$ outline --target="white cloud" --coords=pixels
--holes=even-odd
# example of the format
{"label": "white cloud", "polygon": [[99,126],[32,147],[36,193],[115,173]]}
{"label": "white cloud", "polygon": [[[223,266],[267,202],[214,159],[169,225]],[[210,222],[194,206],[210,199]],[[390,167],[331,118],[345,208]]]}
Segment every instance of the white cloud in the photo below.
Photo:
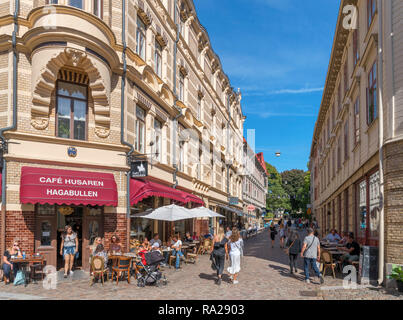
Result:
{"label": "white cloud", "polygon": [[321,87],[319,88],[310,88],[292,89],[285,89],[277,90],[269,92],[267,93],[270,95],[289,94],[303,94],[308,93],[324,91],[322,90],[325,88]]}

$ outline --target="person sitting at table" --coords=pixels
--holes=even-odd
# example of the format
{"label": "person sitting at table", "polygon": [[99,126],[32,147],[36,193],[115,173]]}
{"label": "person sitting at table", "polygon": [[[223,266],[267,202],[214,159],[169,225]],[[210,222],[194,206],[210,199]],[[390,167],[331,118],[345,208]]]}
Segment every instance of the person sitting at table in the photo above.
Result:
{"label": "person sitting at table", "polygon": [[338,248],[341,250],[346,252],[345,254],[341,256],[340,261],[343,267],[348,264],[350,264],[354,261],[359,261],[360,251],[360,246],[354,239],[354,235],[351,231],[348,235],[348,239],[345,247]]}
{"label": "person sitting at table", "polygon": [[151,239],[149,243],[151,246],[151,247],[155,244],[153,243],[158,243],[159,247],[163,246],[162,245],[162,243],[160,239],[159,238],[159,234],[157,233],[155,233],[153,237],[153,239]]}
{"label": "person sitting at table", "polygon": [[151,249],[151,245],[150,242],[149,242],[147,237],[145,237],[143,243],[142,243],[144,248],[148,251]]}
{"label": "person sitting at table", "polygon": [[191,237],[190,232],[186,232],[184,242],[191,243],[193,242],[193,238]]}
{"label": "person sitting at table", "polygon": [[174,236],[172,239],[174,242],[174,244],[170,247],[172,248],[172,252],[171,255],[176,256],[176,262],[175,267],[178,272],[180,264],[180,259],[184,259],[184,255],[181,250],[182,246],[182,242],[179,237]]}
{"label": "person sitting at table", "polygon": [[101,237],[96,237],[94,241],[93,245],[91,245],[90,249],[91,255],[94,255],[95,252],[98,246],[98,245],[102,244],[103,246],[103,241]]}
{"label": "person sitting at table", "polygon": [[198,241],[199,239],[199,235],[198,237],[197,232],[194,232],[192,238],[194,241]]}
{"label": "person sitting at table", "polygon": [[336,229],[331,229],[331,232],[326,236],[325,240],[329,241],[330,242],[337,242],[341,240],[340,236],[337,234]]}
{"label": "person sitting at table", "polygon": [[10,276],[12,270],[14,275],[17,273],[18,269],[18,264],[12,263],[11,261],[11,257],[13,256],[17,256],[18,258],[22,258],[22,256],[19,241],[17,240],[13,242],[13,246],[5,250],[3,257],[3,266],[2,266],[5,279],[5,284],[9,284],[10,282]]}
{"label": "person sitting at table", "polygon": [[106,252],[102,243],[101,243],[99,244],[98,244],[93,254],[94,257],[98,256],[102,258],[103,258],[104,262],[104,267],[106,267],[108,262],[108,257],[107,252]]}
{"label": "person sitting at table", "polygon": [[165,259],[164,264],[168,266],[170,253],[171,251],[171,247],[174,243],[171,237],[169,237],[167,242],[164,242],[164,244],[166,248],[167,249],[163,250],[163,255]]}
{"label": "person sitting at table", "polygon": [[114,235],[111,237],[109,249],[109,253],[121,253],[122,249],[122,247],[120,243],[120,239],[115,235]]}
{"label": "person sitting at table", "polygon": [[348,243],[348,233],[346,232],[342,232],[342,236],[341,241],[340,239],[338,243],[340,244],[343,244],[344,245]]}

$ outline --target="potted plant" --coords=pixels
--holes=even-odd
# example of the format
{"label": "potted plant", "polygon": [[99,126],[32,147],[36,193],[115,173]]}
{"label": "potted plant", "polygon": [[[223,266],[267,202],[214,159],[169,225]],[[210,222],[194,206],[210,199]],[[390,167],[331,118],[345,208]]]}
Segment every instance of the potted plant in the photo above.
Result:
{"label": "potted plant", "polygon": [[392,273],[386,278],[391,279],[397,280],[396,281],[398,289],[399,292],[403,292],[403,270],[402,266],[399,267],[397,266],[392,269]]}

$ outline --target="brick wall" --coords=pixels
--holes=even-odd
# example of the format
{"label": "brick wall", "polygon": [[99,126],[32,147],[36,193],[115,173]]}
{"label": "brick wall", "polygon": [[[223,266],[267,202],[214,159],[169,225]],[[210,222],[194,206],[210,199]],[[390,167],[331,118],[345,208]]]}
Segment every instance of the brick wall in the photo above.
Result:
{"label": "brick wall", "polygon": [[104,213],[104,230],[105,244],[106,248],[109,248],[111,236],[115,234],[119,237],[124,251],[128,251],[127,244],[127,233],[128,219],[126,218],[126,214],[110,213]]}
{"label": "brick wall", "polygon": [[385,182],[384,186],[385,198],[385,262],[390,263],[403,264],[403,141],[398,142],[385,145],[384,157],[385,161]]}
{"label": "brick wall", "polygon": [[15,239],[20,240],[22,250],[29,254],[34,253],[34,245],[35,223],[35,217],[34,212],[30,211],[7,211],[6,216],[6,248],[10,247]]}

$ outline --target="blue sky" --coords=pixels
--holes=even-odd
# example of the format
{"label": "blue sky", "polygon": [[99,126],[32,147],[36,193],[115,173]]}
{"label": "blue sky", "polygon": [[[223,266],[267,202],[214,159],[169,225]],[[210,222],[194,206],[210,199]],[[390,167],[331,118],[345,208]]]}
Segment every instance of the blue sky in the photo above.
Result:
{"label": "blue sky", "polygon": [[[199,19],[209,34],[213,49],[220,57],[224,71],[229,77],[233,88],[241,88],[243,97],[242,102],[243,111],[247,118],[245,125],[245,136],[247,129],[256,129],[256,152],[264,152],[265,160],[275,166],[280,171],[296,168],[306,170],[314,126],[321,101],[333,40],[340,0],[194,0]],[[281,157],[276,158],[274,152],[281,151]]]}

